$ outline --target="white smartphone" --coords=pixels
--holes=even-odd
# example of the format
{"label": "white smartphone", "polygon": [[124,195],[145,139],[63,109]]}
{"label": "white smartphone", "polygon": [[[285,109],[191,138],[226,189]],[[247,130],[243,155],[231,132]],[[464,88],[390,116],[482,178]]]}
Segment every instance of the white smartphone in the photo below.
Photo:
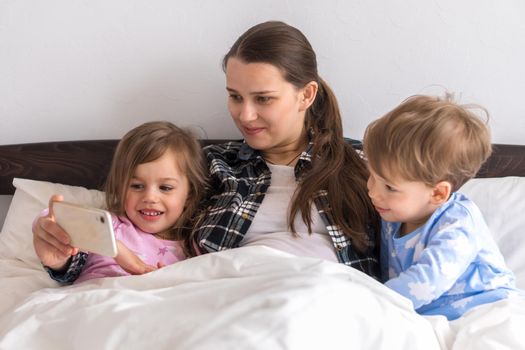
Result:
{"label": "white smartphone", "polygon": [[81,250],[111,257],[117,256],[117,247],[110,213],[104,210],[61,201],[56,201],[52,204],[56,222],[68,233],[71,239],[71,245]]}

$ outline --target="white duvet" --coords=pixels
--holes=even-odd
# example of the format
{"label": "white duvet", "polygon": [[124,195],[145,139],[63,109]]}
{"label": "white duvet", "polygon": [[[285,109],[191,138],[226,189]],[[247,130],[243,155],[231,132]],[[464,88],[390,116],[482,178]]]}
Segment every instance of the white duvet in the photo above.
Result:
{"label": "white duvet", "polygon": [[[310,258],[299,258],[265,247],[247,247],[201,256],[169,266],[147,275],[100,279],[66,287],[57,287],[45,275],[14,260],[0,259],[1,294],[0,307],[0,349],[251,349],[418,349],[431,350],[446,347],[453,349],[511,349],[521,349],[514,327],[525,325],[525,318],[507,317],[523,304],[517,303],[500,307],[480,308],[480,314],[460,321],[465,324],[449,323],[442,317],[424,318],[413,312],[408,301],[362,273],[339,264]],[[486,330],[496,331],[483,347],[476,346]],[[477,344],[470,338],[477,335]],[[468,319],[476,321],[469,326]]]}

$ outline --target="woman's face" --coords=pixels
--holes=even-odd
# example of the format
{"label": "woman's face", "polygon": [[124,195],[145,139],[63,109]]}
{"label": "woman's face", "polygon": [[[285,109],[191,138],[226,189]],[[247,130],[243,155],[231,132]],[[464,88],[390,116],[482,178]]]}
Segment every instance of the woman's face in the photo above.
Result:
{"label": "woman's face", "polygon": [[243,135],[247,143],[253,148],[264,152],[296,150],[305,145],[304,120],[305,116],[304,89],[298,89],[293,85],[285,80],[279,69],[271,64],[263,63],[246,63],[236,58],[230,58],[227,63],[226,70],[227,90],[229,95],[228,108],[236,125]]}

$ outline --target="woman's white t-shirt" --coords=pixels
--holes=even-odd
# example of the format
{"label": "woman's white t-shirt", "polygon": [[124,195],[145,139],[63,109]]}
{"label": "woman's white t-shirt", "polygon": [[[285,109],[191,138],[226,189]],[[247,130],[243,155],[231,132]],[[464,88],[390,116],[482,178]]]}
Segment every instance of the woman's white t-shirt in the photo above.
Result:
{"label": "woman's white t-shirt", "polygon": [[303,221],[300,214],[295,217],[296,236],[291,232],[287,223],[290,203],[297,186],[294,173],[294,167],[288,166],[267,164],[272,173],[270,186],[256,214],[250,227],[241,243],[241,246],[262,245],[274,248],[297,256],[310,257],[315,257],[336,262],[338,261],[331,238],[315,206],[312,206],[312,233],[308,234],[308,227]]}

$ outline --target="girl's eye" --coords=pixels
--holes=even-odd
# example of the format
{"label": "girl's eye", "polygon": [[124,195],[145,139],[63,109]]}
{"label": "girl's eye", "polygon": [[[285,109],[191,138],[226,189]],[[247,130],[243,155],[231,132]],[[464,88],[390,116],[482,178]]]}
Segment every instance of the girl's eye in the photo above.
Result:
{"label": "girl's eye", "polygon": [[174,189],[172,188],[174,187],[166,185],[162,185],[159,187],[161,191],[166,192],[168,192]]}
{"label": "girl's eye", "polygon": [[130,183],[130,188],[134,189],[135,190],[140,190],[144,188],[145,187],[141,184],[136,183],[132,183],[131,185]]}

